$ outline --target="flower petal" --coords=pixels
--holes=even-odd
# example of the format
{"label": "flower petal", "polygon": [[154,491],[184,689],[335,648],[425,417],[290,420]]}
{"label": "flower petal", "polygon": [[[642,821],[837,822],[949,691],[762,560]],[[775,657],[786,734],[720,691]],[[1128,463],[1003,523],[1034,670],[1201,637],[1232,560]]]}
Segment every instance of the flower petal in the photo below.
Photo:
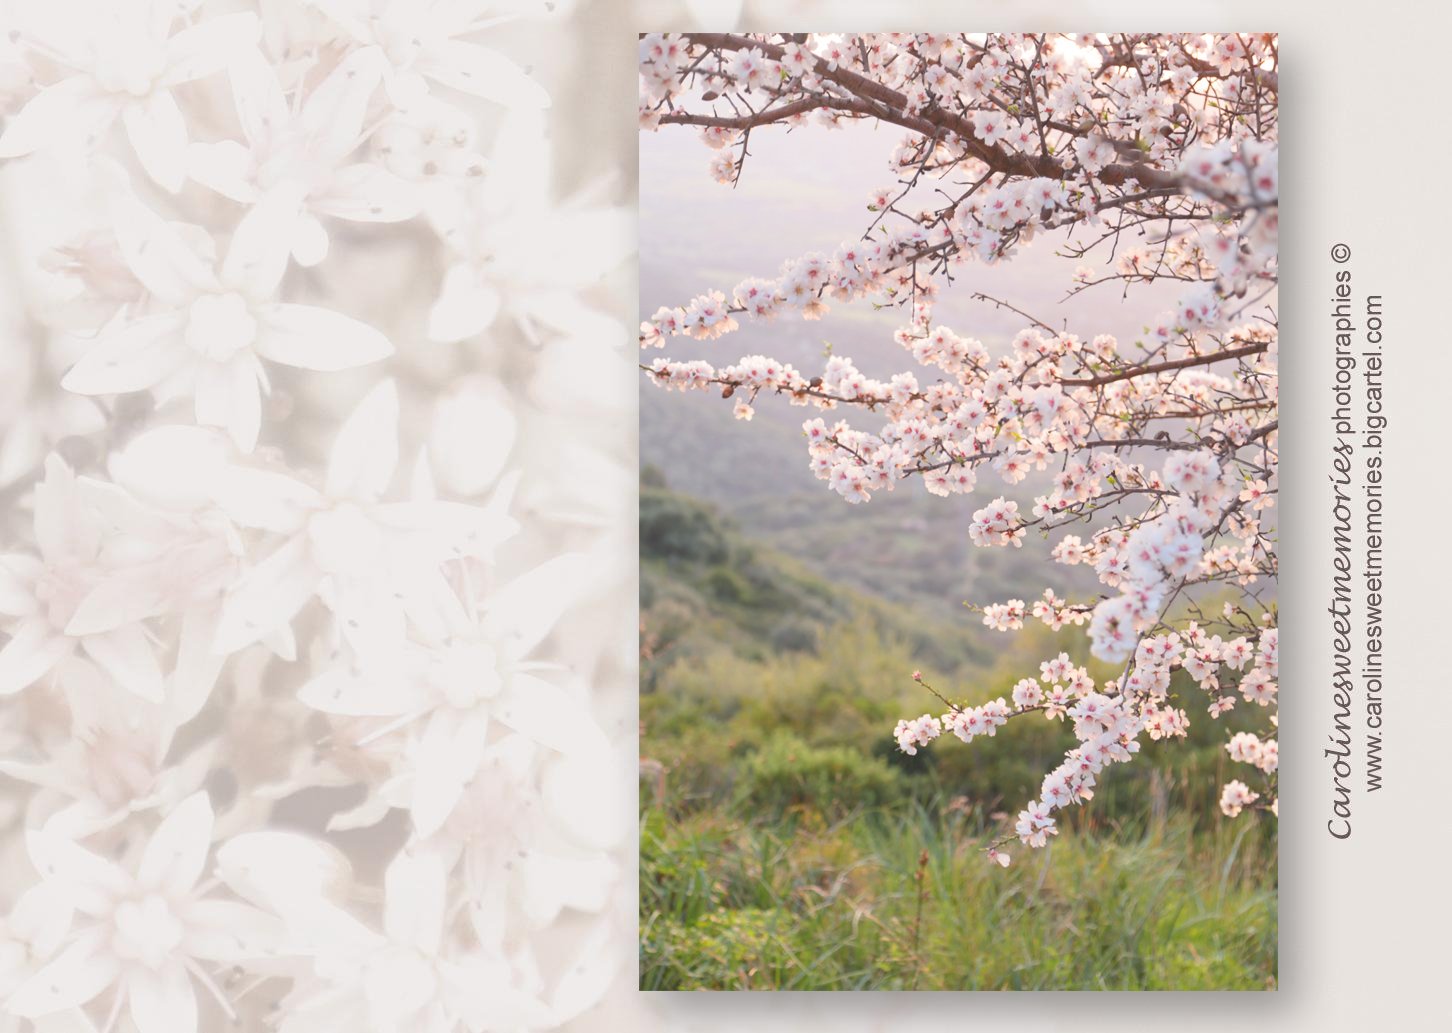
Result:
{"label": "flower petal", "polygon": [[133,624],[98,634],[84,636],[81,640],[84,651],[122,687],[148,701],[161,702],[165,697],[165,679],[145,633],[140,625]]}
{"label": "flower petal", "polygon": [[225,428],[240,452],[250,453],[255,447],[261,424],[261,391],[254,357],[244,353],[235,356],[225,364],[203,363],[198,370],[195,391],[195,413],[198,424]]}
{"label": "flower petal", "polygon": [[440,858],[432,854],[404,849],[387,868],[384,879],[385,893],[383,922],[385,931],[394,942],[431,955],[437,952],[442,938],[447,904],[447,872]]}
{"label": "flower petal", "polygon": [[375,676],[371,671],[357,674],[341,667],[325,671],[306,682],[298,691],[298,699],[308,706],[325,713],[357,717],[388,717],[409,714],[427,706],[430,697],[424,686],[417,681],[382,672]]}
{"label": "flower petal", "polygon": [[278,918],[250,905],[224,900],[206,899],[194,902],[188,910],[188,932],[183,946],[189,956],[220,962],[236,962],[273,956],[283,951],[285,928]]}
{"label": "flower petal", "polygon": [[515,656],[522,656],[537,645],[553,628],[564,612],[579,596],[581,591],[589,582],[589,558],[585,554],[576,552],[558,555],[511,581],[492,594],[486,613],[487,622]]}
{"label": "flower petal", "polygon": [[245,137],[254,145],[265,145],[286,128],[290,115],[283,89],[271,64],[256,46],[242,49],[231,57],[228,72],[234,102]]}
{"label": "flower petal", "polygon": [[274,627],[288,623],[313,595],[321,579],[321,573],[308,555],[306,535],[296,535],[241,577],[224,602],[213,650],[223,653],[231,653],[256,641]]}
{"label": "flower petal", "polygon": [[557,686],[531,675],[515,673],[499,697],[494,713],[499,722],[540,744],[565,754],[600,747],[606,742],[602,733],[578,699]]}
{"label": "flower petal", "polygon": [[173,962],[153,971],[138,967],[131,969],[126,976],[130,1016],[139,1033],[198,1033],[198,1010],[195,992],[186,969],[180,962]]}
{"label": "flower petal", "polygon": [[392,354],[394,350],[387,337],[369,325],[326,308],[294,304],[274,304],[258,309],[259,329],[255,349],[264,357],[283,364],[313,370],[330,372],[353,368],[378,361]]}
{"label": "flower petal", "polygon": [[189,178],[226,197],[243,204],[254,204],[261,195],[253,179],[253,154],[247,147],[234,140],[225,140],[214,143],[194,143],[189,146],[187,156],[187,170]]}
{"label": "flower petal", "polygon": [[551,104],[548,92],[513,60],[497,50],[477,44],[452,39],[430,46],[414,63],[420,73],[445,85],[469,94],[512,107],[531,108],[546,108]]}
{"label": "flower petal", "polygon": [[67,635],[76,637],[99,634],[158,615],[165,607],[167,598],[165,590],[151,570],[133,572],[122,571],[107,575],[86,594],[76,608],[64,630]]}
{"label": "flower petal", "polygon": [[297,121],[308,137],[319,162],[338,162],[355,148],[361,140],[364,120],[371,98],[381,80],[383,59],[380,51],[374,46],[353,51],[333,72],[310,93],[299,114]]}
{"label": "flower petal", "polygon": [[464,788],[477,772],[483,756],[486,725],[481,716],[471,714],[461,718],[456,712],[440,711],[431,716],[417,745],[414,759],[415,769],[410,805],[410,810],[417,835],[421,838],[430,836],[442,826],[456,806]]}
{"label": "flower petal", "polygon": [[186,126],[179,107],[169,91],[159,88],[145,98],[134,101],[124,108],[123,121],[129,138],[141,164],[151,178],[171,193],[177,193],[186,180],[188,140]]}
{"label": "flower petal", "polygon": [[41,605],[35,594],[35,583],[45,570],[43,564],[34,557],[18,553],[10,554],[0,554],[0,614],[17,617],[33,615]]}
{"label": "flower petal", "polygon": [[301,217],[304,188],[294,183],[284,183],[269,190],[257,200],[236,228],[221,270],[223,281],[256,301],[272,297],[286,271],[298,221]]}
{"label": "flower petal", "polygon": [[312,487],[287,475],[267,470],[232,465],[218,473],[212,489],[212,497],[230,518],[241,525],[286,534],[300,530],[309,512],[324,507],[325,498]]}
{"label": "flower petal", "polygon": [[328,232],[319,219],[309,211],[304,211],[298,218],[291,244],[291,253],[294,260],[301,266],[308,268],[318,265],[327,257],[330,245]]}
{"label": "flower petal", "polygon": [[26,848],[32,864],[45,880],[62,886],[69,894],[76,908],[89,915],[103,914],[114,905],[116,899],[130,888],[130,879],[121,869],[111,862],[78,845],[70,839],[51,830],[43,828],[31,830],[26,834]]}
{"label": "flower petal", "polygon": [[187,354],[180,338],[185,316],[179,312],[162,312],[103,332],[91,347],[62,379],[61,384],[66,390],[88,395],[122,393],[144,390],[160,383],[175,372],[186,359]]}
{"label": "flower petal", "polygon": [[481,280],[473,265],[465,263],[453,266],[445,276],[439,296],[430,310],[428,335],[431,340],[451,343],[479,334],[492,324],[499,310],[500,298],[497,290],[491,285]]}
{"label": "flower petal", "polygon": [[16,693],[32,684],[51,670],[60,659],[71,652],[74,642],[67,637],[54,631],[45,617],[41,616],[24,621],[17,627],[9,641],[0,650],[0,696]]}
{"label": "flower petal", "polygon": [[392,478],[398,457],[398,399],[396,385],[391,378],[378,384],[361,400],[339,430],[330,453],[326,479],[325,492],[332,498],[375,498],[383,492]]}
{"label": "flower petal", "polygon": [[181,801],[158,826],[145,847],[138,869],[137,882],[145,888],[177,892],[188,891],[194,887],[203,872],[210,849],[214,817],[208,794],[201,790]]}
{"label": "flower petal", "polygon": [[202,508],[212,501],[214,484],[226,467],[233,450],[223,437],[212,429],[180,424],[169,424],[143,431],[129,440],[121,451],[112,455],[108,462],[108,471],[115,482],[142,500],[165,508],[184,511]]}
{"label": "flower petal", "polygon": [[183,308],[201,291],[214,289],[217,283],[210,263],[204,260],[173,226],[137,199],[129,189],[117,187],[110,192],[109,211],[112,227],[126,264],[151,294],[172,307]]}
{"label": "flower petal", "polygon": [[114,102],[100,94],[90,77],[77,75],[63,80],[42,90],[9,119],[0,138],[0,158],[19,157],[66,139],[73,140],[87,136],[98,137],[110,123],[119,109]]}
{"label": "flower petal", "polygon": [[175,33],[165,43],[166,70],[159,80],[161,85],[167,86],[199,79],[225,67],[240,53],[250,49],[254,51],[260,28],[257,16],[250,11],[213,17]]}
{"label": "flower petal", "polygon": [[179,727],[197,715],[209,699],[225,658],[212,653],[212,644],[215,639],[218,615],[210,610],[190,610],[183,616],[177,659],[170,677],[167,694],[170,711],[175,725]]}
{"label": "flower petal", "polygon": [[278,831],[246,832],[232,837],[217,849],[216,871],[228,887],[245,899],[268,909],[285,912],[287,902],[296,899],[329,899],[345,893],[351,881],[351,868],[346,856],[335,847],[321,840],[297,833]]}
{"label": "flower petal", "polygon": [[113,983],[120,973],[120,961],[108,950],[102,949],[102,933],[95,931],[81,936],[55,958],[24,982],[6,1002],[6,1010],[22,1018],[36,1018],[85,1004]]}
{"label": "flower petal", "polygon": [[416,185],[375,164],[359,163],[340,168],[322,191],[316,192],[310,197],[311,206],[318,212],[347,220],[367,222],[395,222],[409,219],[419,211],[421,200]]}

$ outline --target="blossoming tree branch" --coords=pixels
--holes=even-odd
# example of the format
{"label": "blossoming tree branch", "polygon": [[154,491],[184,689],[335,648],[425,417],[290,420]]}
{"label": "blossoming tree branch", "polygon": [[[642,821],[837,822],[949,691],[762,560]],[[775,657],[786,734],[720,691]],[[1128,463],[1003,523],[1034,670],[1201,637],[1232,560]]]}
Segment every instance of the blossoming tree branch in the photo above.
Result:
{"label": "blossoming tree branch", "polygon": [[[644,35],[639,43],[641,129],[696,132],[711,151],[710,175],[733,186],[750,165],[752,134],[870,120],[903,130],[887,160],[888,184],[870,195],[835,253],[789,257],[777,272],[658,309],[640,328],[643,350],[718,339],[750,323],[785,318],[821,319],[836,302],[900,308],[907,369],[880,381],[835,354],[815,373],[757,354],[729,363],[656,357],[641,369],[662,389],[720,392],[746,420],[764,396],[822,413],[803,423],[811,470],[849,503],[916,484],[935,495],[998,494],[989,484],[1043,486],[1028,509],[1001,495],[981,503],[964,527],[975,546],[1021,548],[1032,529],[1055,564],[1092,567],[1102,591],[1085,599],[1062,599],[1051,586],[1032,605],[1016,599],[975,606],[987,626],[1010,632],[1038,619],[1056,631],[1087,626],[1092,654],[1116,673],[1101,681],[1061,651],[1014,685],[1011,696],[970,707],[918,680],[947,710],[897,722],[896,740],[911,755],[948,730],[966,743],[1018,718],[1068,719],[1075,740],[1008,833],[988,846],[989,857],[1006,866],[1011,839],[1040,848],[1057,832],[1055,812],[1088,800],[1106,765],[1133,760],[1142,739],[1185,737],[1193,710],[1215,719],[1240,706],[1252,710],[1260,731],[1229,734],[1225,749],[1245,774],[1223,785],[1219,806],[1232,818],[1248,808],[1277,812],[1275,529],[1269,518],[1277,492],[1277,38],[1272,34],[1041,35],[1019,34],[693,34]],[[1004,299],[985,298],[1023,318],[1024,328],[1003,348],[933,321],[934,301],[957,280],[972,290],[974,264],[1009,262],[1038,235],[1077,263],[1064,292],[1155,290],[1177,300],[1139,334],[1053,325]]]}

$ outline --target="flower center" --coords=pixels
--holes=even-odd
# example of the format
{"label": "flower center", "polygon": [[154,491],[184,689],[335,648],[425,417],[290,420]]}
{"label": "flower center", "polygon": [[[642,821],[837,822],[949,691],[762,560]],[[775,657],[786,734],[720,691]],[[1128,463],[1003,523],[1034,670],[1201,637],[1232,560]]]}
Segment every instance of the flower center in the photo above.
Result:
{"label": "flower center", "polygon": [[233,293],[207,294],[197,299],[190,307],[186,335],[187,344],[195,353],[217,362],[225,362],[242,349],[251,345],[256,340],[257,324],[245,299],[239,294]]}
{"label": "flower center", "polygon": [[113,916],[114,929],[113,948],[118,956],[155,969],[170,959],[183,937],[183,928],[167,901],[161,895],[151,894],[141,898],[123,901],[116,909]]}
{"label": "flower center", "polygon": [[150,93],[156,80],[165,69],[164,57],[158,47],[146,45],[137,40],[133,45],[112,47],[112,52],[104,56],[95,71],[94,77],[98,85],[108,92],[129,94],[135,97],[143,97]]}
{"label": "flower center", "polygon": [[469,709],[498,694],[502,684],[495,650],[485,643],[465,643],[453,645],[431,656],[430,682],[445,696],[451,706],[461,709]]}

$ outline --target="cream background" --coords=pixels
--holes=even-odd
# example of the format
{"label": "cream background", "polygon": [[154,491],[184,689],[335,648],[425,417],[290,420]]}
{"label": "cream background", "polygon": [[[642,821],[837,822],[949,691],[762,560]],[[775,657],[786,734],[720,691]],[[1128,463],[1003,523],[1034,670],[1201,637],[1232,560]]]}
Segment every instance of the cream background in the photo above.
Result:
{"label": "cream background", "polygon": [[[634,31],[687,28],[814,29],[1273,29],[1281,33],[1283,231],[1281,295],[1283,394],[1282,583],[1281,990],[1180,999],[1180,994],[817,996],[796,994],[643,994],[627,972],[603,1006],[579,1020],[580,1029],[888,1031],[912,1024],[966,1027],[1006,1024],[1027,1030],[1190,1029],[1324,1030],[1452,1028],[1444,971],[1452,896],[1445,877],[1452,840],[1441,806],[1452,712],[1437,709],[1442,693],[1434,618],[1442,601],[1436,522],[1448,502],[1447,482],[1429,445],[1445,389],[1437,371],[1450,216],[1433,194],[1450,157],[1442,116],[1444,48],[1452,17],[1443,6],[1407,3],[1091,2],[1078,4],[881,3],[750,3],[694,4],[638,3],[631,13],[582,10],[611,52],[606,81],[588,105],[557,113],[599,136],[602,118],[622,128],[606,134],[611,145],[628,136],[634,121]],[[1354,838],[1341,843],[1328,836],[1329,774],[1318,752],[1330,727],[1329,584],[1330,325],[1331,244],[1350,245],[1356,297],[1381,292],[1386,308],[1391,452],[1388,461],[1386,786],[1374,796],[1356,793]],[[618,160],[633,163],[634,146]]]}

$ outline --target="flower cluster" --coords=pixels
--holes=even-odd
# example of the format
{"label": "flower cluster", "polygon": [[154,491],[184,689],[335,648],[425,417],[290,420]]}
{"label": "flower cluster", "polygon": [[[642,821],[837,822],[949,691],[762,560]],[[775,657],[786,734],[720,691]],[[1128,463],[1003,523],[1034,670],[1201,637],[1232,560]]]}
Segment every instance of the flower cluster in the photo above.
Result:
{"label": "flower cluster", "polygon": [[[654,34],[640,40],[641,126],[646,132],[691,125],[704,133],[723,181],[734,182],[748,160],[747,137],[779,127],[875,120],[904,131],[887,162],[896,182],[866,198],[871,221],[832,253],[786,259],[775,277],[756,277],[655,313],[639,327],[642,348],[662,349],[683,336],[717,339],[757,320],[823,317],[831,303],[863,302],[904,311],[896,339],[912,366],[884,380],[833,354],[816,374],[755,354],[730,365],[658,357],[642,366],[650,383],[682,391],[720,390],[747,417],[763,394],[835,415],[803,423],[811,471],[846,500],[859,504],[916,478],[933,495],[1002,494],[973,511],[965,531],[975,546],[1022,548],[1031,530],[1050,537],[1053,562],[1091,570],[1104,590],[1097,600],[1070,603],[1049,590],[1030,606],[1016,599],[980,607],[985,625],[1009,632],[1036,618],[1055,630],[1086,625],[1093,657],[1120,670],[1097,689],[1087,673],[1056,665],[1014,687],[1012,697],[897,726],[903,749],[927,746],[941,726],[967,741],[1029,710],[1073,719],[1078,742],[1019,821],[1018,836],[1035,847],[1053,833],[1053,810],[1086,798],[1103,764],[1132,757],[1140,737],[1178,738],[1189,728],[1181,686],[1198,686],[1215,718],[1244,701],[1274,725],[1276,684],[1273,585],[1277,570],[1273,505],[1277,487],[1277,42],[1274,34],[882,34],[805,36]],[[1008,342],[985,342],[933,320],[934,300],[967,267],[1011,260],[1023,244],[1046,234],[1078,261],[1065,293],[1155,285],[1171,302],[1141,331],[1077,333],[990,298],[1025,318],[1025,327]],[[1236,749],[1265,776],[1265,793],[1226,797],[1274,811],[1274,752],[1252,752]]]}
{"label": "flower cluster", "polygon": [[[602,995],[619,958],[606,948],[626,807],[596,775],[612,749],[589,692],[625,674],[607,639],[630,630],[613,619],[609,492],[627,445],[568,417],[603,407],[593,387],[611,348],[628,330],[590,291],[628,255],[628,212],[614,204],[553,199],[547,91],[504,50],[506,23],[548,17],[545,8],[338,2],[126,4],[22,0],[5,8],[5,58],[24,68],[2,88],[6,245],[17,270],[0,423],[0,1026],[168,1033],[227,1028],[387,1033],[549,1027],[571,1020]],[[574,488],[540,470],[569,465]],[[567,226],[572,243],[564,260],[553,243]]]}

